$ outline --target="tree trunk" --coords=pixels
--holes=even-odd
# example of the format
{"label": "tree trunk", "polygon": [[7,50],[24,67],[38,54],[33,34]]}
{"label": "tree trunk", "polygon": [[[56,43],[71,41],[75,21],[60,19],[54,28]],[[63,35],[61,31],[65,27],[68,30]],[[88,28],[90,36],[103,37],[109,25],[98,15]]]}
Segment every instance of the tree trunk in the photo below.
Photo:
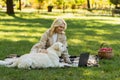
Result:
{"label": "tree trunk", "polygon": [[8,15],[13,14],[14,14],[13,4],[13,0],[6,0],[7,10],[7,14],[10,14]]}
{"label": "tree trunk", "polygon": [[19,8],[18,8],[21,12],[22,7],[21,9],[21,0],[19,0]]}
{"label": "tree trunk", "polygon": [[63,13],[65,13],[65,2],[63,0]]}
{"label": "tree trunk", "polygon": [[90,0],[87,0],[87,5],[89,11],[90,9]]}

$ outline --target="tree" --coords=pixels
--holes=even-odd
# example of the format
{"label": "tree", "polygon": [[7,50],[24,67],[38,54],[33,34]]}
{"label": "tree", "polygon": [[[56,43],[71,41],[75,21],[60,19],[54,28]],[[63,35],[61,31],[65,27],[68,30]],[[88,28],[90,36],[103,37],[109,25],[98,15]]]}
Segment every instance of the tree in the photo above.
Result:
{"label": "tree", "polygon": [[87,0],[87,5],[89,11],[90,9],[90,0]]}
{"label": "tree", "polygon": [[22,9],[21,6],[21,0],[19,0],[19,8],[17,9],[21,10]]}
{"label": "tree", "polygon": [[111,3],[114,4],[116,9],[118,8],[118,4],[120,4],[120,0],[110,0]]}
{"label": "tree", "polygon": [[10,14],[8,15],[13,14],[14,14],[13,4],[13,0],[6,0],[7,10],[7,14]]}

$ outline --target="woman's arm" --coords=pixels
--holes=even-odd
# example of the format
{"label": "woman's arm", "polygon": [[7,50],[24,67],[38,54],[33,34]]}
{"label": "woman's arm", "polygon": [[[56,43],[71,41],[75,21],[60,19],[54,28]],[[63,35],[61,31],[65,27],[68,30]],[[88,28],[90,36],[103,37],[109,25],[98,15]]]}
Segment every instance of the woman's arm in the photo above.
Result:
{"label": "woman's arm", "polygon": [[33,46],[31,49],[30,53],[36,53],[43,52],[47,52],[45,51],[46,47],[45,49],[48,37],[48,31],[46,31],[42,36],[39,42],[34,45]]}
{"label": "woman's arm", "polygon": [[[69,56],[70,56],[68,52],[68,49],[67,49],[64,53],[64,55],[62,55],[63,58],[66,63],[71,63]],[[67,38],[65,34],[62,36],[62,43],[68,48],[68,47],[67,42]]]}

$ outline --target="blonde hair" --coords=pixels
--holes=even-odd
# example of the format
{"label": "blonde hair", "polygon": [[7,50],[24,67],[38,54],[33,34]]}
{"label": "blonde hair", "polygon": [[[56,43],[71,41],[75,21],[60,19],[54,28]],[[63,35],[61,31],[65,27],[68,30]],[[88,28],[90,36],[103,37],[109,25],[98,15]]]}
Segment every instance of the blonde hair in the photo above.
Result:
{"label": "blonde hair", "polygon": [[56,27],[63,26],[64,27],[64,31],[61,33],[66,33],[64,32],[67,28],[67,24],[63,18],[58,18],[54,20],[50,28],[50,35],[51,37],[54,33]]}

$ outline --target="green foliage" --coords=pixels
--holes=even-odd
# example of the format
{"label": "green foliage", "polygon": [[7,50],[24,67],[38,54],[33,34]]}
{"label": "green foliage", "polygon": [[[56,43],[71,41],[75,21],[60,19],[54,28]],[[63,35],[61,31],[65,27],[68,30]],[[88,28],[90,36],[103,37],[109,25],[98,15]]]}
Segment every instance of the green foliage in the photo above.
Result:
{"label": "green foliage", "polygon": [[75,3],[79,5],[83,4],[84,2],[85,4],[85,0],[75,0]]}
{"label": "green foliage", "polygon": [[2,7],[6,6],[6,0],[0,0],[0,4]]}
{"label": "green foliage", "polygon": [[120,0],[110,0],[111,3],[115,5],[120,4]]}
{"label": "green foliage", "polygon": [[4,59],[7,55],[14,53],[21,55],[28,53],[33,45],[38,42],[41,36],[50,26],[52,22],[56,17],[60,16],[64,16],[66,21],[68,25],[66,32],[68,44],[69,53],[72,55],[77,55],[78,57],[80,53],[85,52],[89,52],[96,55],[100,45],[103,42],[107,42],[113,48],[114,54],[114,58],[109,60],[100,60],[100,67],[82,68],[55,68],[41,69],[29,70],[13,68],[6,68],[2,66],[0,66],[0,80],[120,80],[120,69],[119,67],[120,63],[119,58],[120,60],[119,48],[120,50],[120,36],[119,38],[120,32],[120,18],[115,17],[89,16],[80,16],[80,14],[77,15],[79,16],[74,15],[70,17],[64,15],[68,15],[69,14],[53,13],[40,14],[30,13],[25,13],[21,12],[16,14],[15,16],[11,16],[7,15],[3,12],[0,12],[0,59]]}
{"label": "green foliage", "polygon": [[36,2],[41,3],[45,0],[35,0]]}

